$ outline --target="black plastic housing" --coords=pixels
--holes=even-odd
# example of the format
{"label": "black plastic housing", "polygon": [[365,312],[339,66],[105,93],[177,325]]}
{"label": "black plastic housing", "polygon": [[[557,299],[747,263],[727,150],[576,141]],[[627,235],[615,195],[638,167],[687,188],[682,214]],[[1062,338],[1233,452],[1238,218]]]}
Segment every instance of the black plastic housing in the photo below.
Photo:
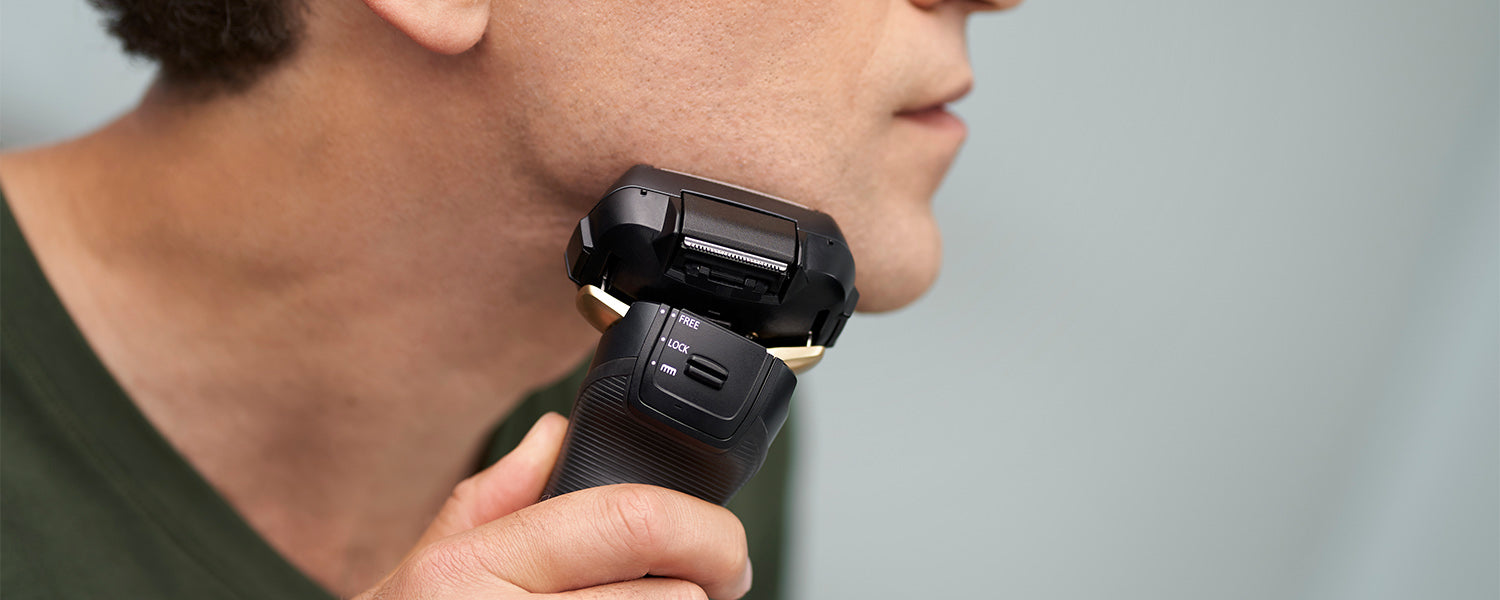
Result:
{"label": "black plastic housing", "polygon": [[624,301],[648,300],[690,310],[767,346],[833,345],[858,302],[853,257],[836,223],[827,215],[787,201],[734,186],[638,164],[622,176],[576,228],[566,251],[568,275],[578,285],[596,285]]}
{"label": "black plastic housing", "polygon": [[[625,317],[605,331],[576,402],[564,446],[541,499],[598,486],[623,483],[641,483],[666,487],[723,505],[759,470],[770,444],[785,421],[796,378],[783,362],[734,332],[682,310],[655,303],[636,302]],[[688,370],[694,356],[722,365],[722,381],[707,381],[720,373],[694,377]]]}

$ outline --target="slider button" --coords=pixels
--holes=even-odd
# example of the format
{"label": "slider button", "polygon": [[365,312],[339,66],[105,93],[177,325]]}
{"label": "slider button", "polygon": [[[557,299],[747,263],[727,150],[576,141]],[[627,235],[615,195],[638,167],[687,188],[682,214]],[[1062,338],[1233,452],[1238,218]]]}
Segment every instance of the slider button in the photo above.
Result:
{"label": "slider button", "polygon": [[729,375],[727,369],[711,359],[695,354],[688,357],[686,369],[686,374],[691,378],[703,384],[716,390],[721,390],[725,384]]}

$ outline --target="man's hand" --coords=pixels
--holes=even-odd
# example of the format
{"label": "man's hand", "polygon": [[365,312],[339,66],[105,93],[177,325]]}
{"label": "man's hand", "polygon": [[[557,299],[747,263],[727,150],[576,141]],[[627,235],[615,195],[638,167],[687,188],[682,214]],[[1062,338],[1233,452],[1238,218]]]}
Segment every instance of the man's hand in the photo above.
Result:
{"label": "man's hand", "polygon": [[726,509],[674,491],[646,485],[619,485],[583,490],[532,505],[540,495],[561,448],[568,420],[551,413],[540,419],[517,448],[493,466],[460,483],[414,549],[392,573],[357,600],[465,598],[510,599],[545,593],[568,599],[682,598],[735,600],[749,590],[751,575],[744,530],[737,518]]}

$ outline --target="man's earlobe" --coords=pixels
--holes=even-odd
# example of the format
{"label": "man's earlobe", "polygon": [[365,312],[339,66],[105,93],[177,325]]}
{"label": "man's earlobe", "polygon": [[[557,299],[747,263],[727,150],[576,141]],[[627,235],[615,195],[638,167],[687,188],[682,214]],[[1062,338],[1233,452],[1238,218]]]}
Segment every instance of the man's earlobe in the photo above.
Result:
{"label": "man's earlobe", "polygon": [[490,0],[364,0],[367,6],[381,18],[395,27],[411,39],[429,50],[444,54],[457,54],[469,50],[480,40],[488,24],[490,13]]}

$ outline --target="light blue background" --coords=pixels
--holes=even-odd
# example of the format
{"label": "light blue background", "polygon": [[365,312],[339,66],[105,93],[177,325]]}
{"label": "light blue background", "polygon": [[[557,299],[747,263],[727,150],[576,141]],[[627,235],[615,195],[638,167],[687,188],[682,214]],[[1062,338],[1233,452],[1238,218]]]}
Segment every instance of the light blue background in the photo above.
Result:
{"label": "light blue background", "polygon": [[[1217,0],[1034,0],[1014,13],[978,19],[971,29],[979,87],[958,109],[972,125],[971,142],[936,201],[947,242],[946,272],[927,299],[896,315],[858,318],[823,365],[805,380],[794,582],[798,598],[1255,599],[1494,599],[1500,596],[1500,98],[1500,6],[1488,0],[1323,0],[1240,2]],[[59,139],[96,126],[131,105],[150,76],[149,66],[124,60],[82,0],[0,0],[0,142],[7,147]]]}

